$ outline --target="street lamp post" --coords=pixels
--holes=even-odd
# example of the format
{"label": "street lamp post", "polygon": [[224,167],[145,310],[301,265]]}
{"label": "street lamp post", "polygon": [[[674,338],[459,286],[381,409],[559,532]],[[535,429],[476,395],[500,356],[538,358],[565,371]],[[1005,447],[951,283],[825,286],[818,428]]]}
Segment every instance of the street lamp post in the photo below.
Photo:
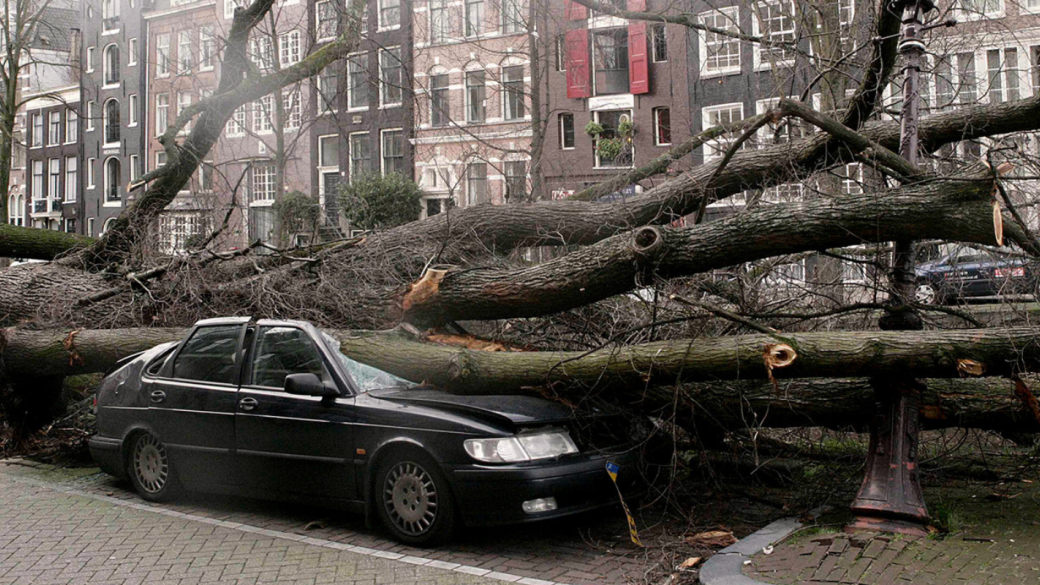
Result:
{"label": "street lamp post", "polygon": [[[851,531],[863,530],[923,534],[929,517],[922,493],[917,465],[919,426],[918,406],[923,383],[894,371],[875,376],[871,382],[875,392],[877,409],[872,421],[866,475],[852,507],[857,519],[847,528]],[[925,15],[936,7],[931,0],[897,0],[890,9],[903,11],[903,37],[898,48],[904,62],[903,101],[899,154],[914,166],[918,163],[919,88],[920,64],[926,48],[921,38]],[[897,241],[894,245],[891,280],[891,306],[879,322],[881,330],[919,330],[923,328],[922,320],[909,303],[915,291],[914,245],[912,241]]]}

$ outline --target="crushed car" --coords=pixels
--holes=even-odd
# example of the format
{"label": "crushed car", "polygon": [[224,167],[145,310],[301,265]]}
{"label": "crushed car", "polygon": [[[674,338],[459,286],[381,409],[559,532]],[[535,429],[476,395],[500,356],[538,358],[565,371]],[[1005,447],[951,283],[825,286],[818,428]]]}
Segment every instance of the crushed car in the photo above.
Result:
{"label": "crushed car", "polygon": [[[235,318],[200,320],[182,341],[164,344],[126,359],[100,385],[96,399],[97,434],[88,440],[91,455],[106,473],[129,480],[143,499],[160,502],[174,498],[182,489],[311,503],[351,510],[379,520],[396,540],[413,545],[431,545],[448,539],[456,527],[518,523],[565,516],[620,502],[618,491],[635,498],[641,493],[640,462],[655,426],[649,419],[594,409],[578,412],[565,404],[530,395],[457,395],[406,380],[353,360],[340,352],[338,340],[308,322]],[[609,462],[620,467],[615,484],[605,469]]]}

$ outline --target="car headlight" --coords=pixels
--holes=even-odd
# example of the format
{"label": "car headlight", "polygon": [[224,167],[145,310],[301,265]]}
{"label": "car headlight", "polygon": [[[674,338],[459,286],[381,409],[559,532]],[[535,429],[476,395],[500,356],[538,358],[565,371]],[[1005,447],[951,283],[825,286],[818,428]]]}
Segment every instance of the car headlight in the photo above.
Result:
{"label": "car headlight", "polygon": [[519,462],[546,459],[579,452],[566,430],[550,430],[536,433],[518,435],[511,437],[487,439],[468,439],[464,441],[464,448],[469,455],[478,461],[492,463]]}

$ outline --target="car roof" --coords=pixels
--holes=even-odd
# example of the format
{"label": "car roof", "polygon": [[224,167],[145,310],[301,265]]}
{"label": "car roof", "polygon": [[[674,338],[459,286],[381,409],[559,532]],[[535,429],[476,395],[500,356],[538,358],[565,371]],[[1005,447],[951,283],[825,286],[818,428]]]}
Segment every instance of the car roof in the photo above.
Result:
{"label": "car roof", "polygon": [[200,320],[195,323],[195,326],[226,325],[244,324],[250,322],[252,317],[220,317],[218,318],[213,318]]}

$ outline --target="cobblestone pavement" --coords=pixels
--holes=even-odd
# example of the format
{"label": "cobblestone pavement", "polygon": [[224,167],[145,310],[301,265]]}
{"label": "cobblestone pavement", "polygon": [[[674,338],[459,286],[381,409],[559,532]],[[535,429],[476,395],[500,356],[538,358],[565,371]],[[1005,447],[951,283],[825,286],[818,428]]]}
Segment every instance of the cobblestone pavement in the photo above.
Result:
{"label": "cobblestone pavement", "polygon": [[227,585],[266,583],[303,584],[332,583],[342,584],[477,585],[500,583],[494,579],[341,550],[169,516],[58,491],[48,486],[17,481],[5,474],[0,475],[0,585],[30,585],[96,583],[128,585],[141,583],[186,585],[212,582]]}
{"label": "cobblestone pavement", "polygon": [[945,540],[915,539],[893,536],[847,535],[831,533],[779,545],[771,555],[756,554],[744,571],[748,576],[763,582],[786,585],[801,585],[829,583],[883,585],[1030,585],[1040,584],[1040,552],[1033,542],[1016,543],[1014,539],[999,538],[974,541],[955,536]]}
{"label": "cobblestone pavement", "polygon": [[[293,560],[284,574],[330,563],[354,568],[358,575],[331,573],[335,583],[488,583],[517,582],[526,585],[540,585],[551,582],[579,585],[606,585],[640,583],[653,562],[628,543],[627,529],[620,511],[609,510],[598,515],[504,528],[463,530],[452,543],[440,549],[418,549],[399,544],[364,526],[364,518],[323,509],[254,500],[195,494],[170,504],[148,504],[138,498],[129,484],[94,471],[75,479],[56,473],[45,477],[20,465],[0,465],[0,556],[0,583],[40,583],[43,567],[37,568],[36,578],[17,580],[29,568],[18,557],[24,550],[16,545],[38,530],[49,537],[31,566],[50,564],[50,558],[63,558],[71,567],[89,566],[77,560],[82,551],[58,539],[61,522],[69,523],[79,547],[89,552],[98,546],[119,547],[121,551],[133,553],[133,562],[120,560],[119,576],[126,576],[131,564],[138,582],[154,582],[144,571],[165,553],[161,549],[171,539],[157,540],[166,530],[174,540],[183,532],[192,538],[191,546],[176,550],[204,551],[195,544],[202,534],[216,543],[266,540],[261,554],[283,561],[291,552]],[[308,544],[253,538],[246,531],[271,531],[325,545],[308,550]],[[496,580],[467,580],[469,575],[411,566],[410,561],[479,573]],[[361,561],[330,546],[353,547],[405,561],[366,557]],[[44,484],[30,487],[11,478],[28,473]],[[211,525],[171,520],[170,514],[210,521]],[[114,533],[85,548],[104,526]],[[77,497],[47,489],[47,485],[97,498]],[[326,582],[309,573],[311,580],[301,577],[299,582]],[[96,562],[88,567],[91,573],[105,569]],[[148,540],[143,544],[129,542],[139,536]],[[239,530],[223,530],[218,522]],[[280,552],[267,552],[275,545]]]}

